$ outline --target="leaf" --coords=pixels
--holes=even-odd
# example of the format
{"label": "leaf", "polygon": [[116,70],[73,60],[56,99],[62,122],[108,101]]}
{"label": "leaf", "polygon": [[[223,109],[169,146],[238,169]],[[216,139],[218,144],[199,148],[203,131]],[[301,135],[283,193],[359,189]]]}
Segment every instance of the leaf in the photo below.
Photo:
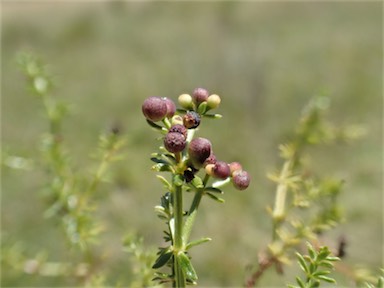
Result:
{"label": "leaf", "polygon": [[302,279],[298,277],[296,277],[296,281],[301,288],[305,288],[305,285]]}
{"label": "leaf", "polygon": [[169,260],[170,260],[173,254],[172,252],[165,252],[167,253],[162,253],[157,259],[152,267],[153,269],[157,269],[162,267],[167,264]]}
{"label": "leaf", "polygon": [[156,176],[164,185],[166,189],[171,190],[172,190],[172,186],[168,181],[168,180],[164,178],[164,177],[160,175],[156,175]]}
{"label": "leaf", "polygon": [[231,177],[228,177],[228,178],[224,180],[220,180],[213,183],[212,186],[212,187],[217,188],[221,187],[225,185],[231,181]]}
{"label": "leaf", "polygon": [[176,256],[182,270],[187,279],[192,280],[190,281],[195,282],[198,278],[196,273],[188,256],[184,253],[180,253]]}
{"label": "leaf", "polygon": [[217,119],[221,119],[222,117],[222,115],[220,114],[205,114],[202,116],[209,118]]}
{"label": "leaf", "polygon": [[151,169],[158,172],[173,172],[172,169],[173,168],[169,165],[161,163],[156,163],[158,164],[153,165]]}
{"label": "leaf", "polygon": [[150,160],[156,163],[164,164],[168,165],[171,164],[167,161],[159,158],[153,157],[151,157]]}
{"label": "leaf", "polygon": [[302,270],[308,274],[309,272],[309,270],[305,260],[301,254],[297,253],[296,254],[296,255],[298,259],[299,264]]}
{"label": "leaf", "polygon": [[326,258],[326,260],[334,262],[335,261],[340,261],[340,258],[339,257],[329,256]]}
{"label": "leaf", "polygon": [[330,274],[330,271],[324,270],[319,270],[321,271],[317,271],[311,275],[313,275],[313,277],[318,278],[318,276],[322,276]]}
{"label": "leaf", "polygon": [[146,120],[149,125],[153,128],[157,129],[158,130],[165,130],[166,132],[166,128],[163,127],[147,119],[148,120]]}
{"label": "leaf", "polygon": [[205,192],[209,192],[222,194],[224,193],[221,189],[213,187],[207,187],[204,189]]}
{"label": "leaf", "polygon": [[324,281],[330,283],[336,283],[335,279],[332,278],[324,275],[320,275],[317,277],[316,278]]}
{"label": "leaf", "polygon": [[224,203],[225,201],[225,200],[221,198],[216,196],[217,195],[212,194],[209,192],[207,192],[206,195],[208,196],[212,199],[220,203]]}
{"label": "leaf", "polygon": [[316,254],[317,256],[316,252],[313,247],[309,242],[307,242],[307,246],[308,252],[310,256],[312,259],[316,259]]}
{"label": "leaf", "polygon": [[195,218],[197,214],[197,210],[195,210],[186,218],[185,223],[183,229],[183,233],[182,238],[184,243],[182,244],[186,245],[186,243],[188,240],[190,236],[191,231],[194,221]]}
{"label": "leaf", "polygon": [[193,247],[210,241],[213,239],[206,237],[204,238],[202,238],[198,240],[193,241],[187,244],[185,249],[188,250]]}

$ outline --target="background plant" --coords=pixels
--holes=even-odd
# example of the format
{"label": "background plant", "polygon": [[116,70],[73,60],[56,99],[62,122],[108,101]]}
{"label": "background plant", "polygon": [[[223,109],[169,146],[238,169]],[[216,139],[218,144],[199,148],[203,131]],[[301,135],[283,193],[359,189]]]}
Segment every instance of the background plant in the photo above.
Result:
{"label": "background plant", "polygon": [[[352,145],[317,146],[309,149],[316,175],[337,177],[346,181],[339,199],[345,209],[346,222],[326,238],[336,240],[341,233],[348,236],[347,257],[343,260],[349,264],[366,263],[369,268],[381,266],[382,205],[380,200],[382,188],[382,130],[381,85],[382,81],[381,16],[381,3],[249,3],[244,2],[200,3],[98,3],[93,5],[56,3],[48,4],[3,2],[2,7],[2,134],[3,158],[2,181],[2,229],[6,231],[11,245],[23,238],[30,244],[24,248],[29,256],[35,256],[43,246],[55,260],[67,255],[66,245],[62,245],[63,233],[51,222],[46,222],[41,216],[46,207],[37,192],[47,180],[45,172],[35,168],[33,160],[40,153],[35,149],[46,126],[40,102],[26,93],[23,79],[15,63],[15,52],[26,48],[42,56],[53,72],[58,88],[54,92],[56,98],[71,104],[71,117],[66,118],[63,129],[75,166],[88,167],[96,163],[88,157],[90,151],[95,151],[97,134],[112,122],[120,122],[124,136],[129,134],[129,147],[134,147],[135,153],[128,153],[125,161],[113,163],[109,191],[96,213],[109,221],[107,233],[96,249],[104,250],[106,240],[109,258],[103,262],[111,269],[113,279],[133,277],[123,262],[128,255],[121,253],[121,233],[135,227],[147,246],[158,245],[160,229],[151,212],[143,216],[142,211],[152,211],[158,200],[146,197],[148,191],[158,190],[158,180],[147,175],[149,165],[142,155],[150,155],[154,147],[139,108],[146,96],[153,95],[173,96],[200,86],[207,87],[221,95],[229,95],[217,112],[227,116],[219,122],[229,129],[217,129],[217,125],[206,125],[204,132],[209,134],[217,152],[229,161],[238,160],[248,169],[257,188],[238,197],[226,194],[226,205],[211,205],[212,211],[201,210],[199,216],[206,220],[193,232],[197,235],[230,235],[227,242],[215,241],[215,245],[203,245],[194,251],[194,264],[199,268],[200,286],[236,286],[243,282],[245,264],[257,262],[257,251],[263,250],[271,238],[271,222],[265,211],[266,202],[273,207],[276,184],[266,179],[265,172],[275,170],[283,164],[276,154],[279,143],[286,143],[303,105],[311,99],[314,92],[325,90],[332,100],[332,108],[327,118],[334,123],[360,123],[368,128],[366,136]],[[2,275],[2,285],[62,286],[69,285],[66,279],[25,275],[16,277],[7,269]],[[284,283],[293,283],[297,271],[294,265],[285,267],[285,276],[277,278],[273,270],[262,277],[260,285],[280,286]],[[219,257],[228,251],[237,251],[237,257],[219,265],[214,265]],[[235,137],[242,143],[242,156],[225,144]],[[351,286],[349,280],[341,277],[339,285]],[[236,221],[229,216],[228,210],[236,211]],[[226,223],[218,228],[217,223]]]}

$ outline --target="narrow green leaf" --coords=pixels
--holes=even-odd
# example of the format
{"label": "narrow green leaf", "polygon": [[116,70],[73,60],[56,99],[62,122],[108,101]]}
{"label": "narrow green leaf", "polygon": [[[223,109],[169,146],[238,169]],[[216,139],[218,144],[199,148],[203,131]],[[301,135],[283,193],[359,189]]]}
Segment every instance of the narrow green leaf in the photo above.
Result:
{"label": "narrow green leaf", "polygon": [[168,263],[168,262],[171,258],[173,254],[170,250],[169,252],[163,253],[160,254],[160,255],[155,262],[155,263],[152,267],[153,269],[157,269],[162,267]]}
{"label": "narrow green leaf", "polygon": [[308,242],[307,243],[307,247],[309,255],[312,259],[316,259],[316,256],[317,254],[312,245]]}
{"label": "narrow green leaf", "polygon": [[169,165],[170,163],[168,161],[158,158],[154,157],[151,157],[150,160],[156,163],[165,164]]}
{"label": "narrow green leaf", "polygon": [[305,288],[305,285],[303,281],[300,277],[296,277],[296,281],[298,285],[302,288]]}
{"label": "narrow green leaf", "polygon": [[317,277],[316,278],[324,281],[330,283],[336,283],[335,279],[332,278],[324,275],[320,275]]}
{"label": "narrow green leaf", "polygon": [[203,116],[208,118],[221,119],[222,117],[222,115],[220,114],[204,114]]}
{"label": "narrow green leaf", "polygon": [[204,189],[205,192],[209,192],[222,194],[224,193],[221,189],[213,187],[207,187]]}
{"label": "narrow green leaf", "polygon": [[207,238],[202,238],[198,240],[193,241],[187,244],[185,249],[188,250],[193,247],[204,243],[208,242],[212,240],[211,238],[205,237]]}
{"label": "narrow green leaf", "polygon": [[313,274],[316,270],[317,267],[316,266],[314,263],[310,263],[309,266],[309,274]]}
{"label": "narrow green leaf", "polygon": [[217,195],[212,194],[209,192],[208,191],[205,195],[209,196],[210,198],[220,203],[224,203],[225,201],[225,200],[221,198],[216,196]]}
{"label": "narrow green leaf", "polygon": [[156,163],[158,164],[153,165],[151,169],[158,172],[171,172],[173,171],[170,165],[165,164],[161,163]]}
{"label": "narrow green leaf", "polygon": [[165,128],[149,120],[146,120],[149,125],[153,128],[158,129],[156,130],[161,130],[165,129],[166,130]]}
{"label": "narrow green leaf", "polygon": [[332,269],[334,267],[332,263],[328,261],[323,261],[318,265],[322,267],[330,268]]}
{"label": "narrow green leaf", "polygon": [[228,179],[223,180],[219,180],[213,183],[212,186],[212,187],[217,188],[223,187],[223,186],[227,184],[231,181],[231,177],[226,178]]}
{"label": "narrow green leaf", "polygon": [[168,181],[167,179],[160,175],[156,175],[156,176],[164,185],[166,189],[171,190],[172,190],[172,186]]}
{"label": "narrow green leaf", "polygon": [[330,271],[324,270],[319,270],[312,274],[313,276],[313,277],[317,278],[318,276],[322,276],[330,274]]}
{"label": "narrow green leaf", "polygon": [[339,257],[329,256],[326,258],[326,260],[334,262],[335,261],[340,261],[340,258]]}
{"label": "narrow green leaf", "polygon": [[197,210],[195,210],[186,218],[185,223],[183,229],[183,233],[182,238],[184,243],[182,244],[186,245],[186,243],[188,240],[189,239],[192,228],[194,221],[195,218],[197,214]]}
{"label": "narrow green leaf", "polygon": [[176,256],[182,270],[187,279],[192,280],[190,281],[195,282],[198,278],[196,273],[188,256],[184,253],[180,253]]}
{"label": "narrow green leaf", "polygon": [[299,264],[301,268],[305,273],[309,274],[309,270],[305,260],[301,254],[300,253],[296,253],[297,259],[298,257]]}
{"label": "narrow green leaf", "polygon": [[380,288],[384,288],[384,277],[379,277],[377,284],[377,287]]}

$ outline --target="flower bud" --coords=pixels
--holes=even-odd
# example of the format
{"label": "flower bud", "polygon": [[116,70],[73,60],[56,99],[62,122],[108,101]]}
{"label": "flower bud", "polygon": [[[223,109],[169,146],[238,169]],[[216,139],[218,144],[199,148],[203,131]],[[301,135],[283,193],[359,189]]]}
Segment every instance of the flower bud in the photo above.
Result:
{"label": "flower bud", "polygon": [[191,109],[193,109],[193,99],[191,95],[187,94],[183,94],[178,97],[178,101],[181,107],[188,110]]}
{"label": "flower bud", "polygon": [[161,98],[165,101],[167,108],[167,112],[166,117],[169,118],[173,117],[174,113],[175,115],[176,110],[176,106],[175,104],[171,99],[164,97],[165,98]]}
{"label": "flower bud", "polygon": [[233,162],[229,164],[231,174],[232,176],[234,172],[237,171],[242,170],[242,165],[238,162]]}
{"label": "flower bud", "polygon": [[217,95],[215,94],[213,94],[209,96],[206,101],[207,101],[207,106],[209,109],[213,109],[218,107],[221,102],[221,98]]}
{"label": "flower bud", "polygon": [[200,115],[197,113],[193,111],[188,111],[183,117],[183,123],[185,127],[189,129],[193,129],[197,128],[200,124]]}
{"label": "flower bud", "polygon": [[149,120],[154,122],[162,120],[167,114],[167,105],[165,100],[159,97],[148,97],[144,102],[142,106],[142,111],[145,117]]}
{"label": "flower bud", "polygon": [[230,175],[230,170],[229,166],[226,162],[222,161],[217,161],[212,169],[213,177],[221,179],[223,179],[223,180],[229,177]]}
{"label": "flower bud", "polygon": [[250,182],[250,178],[249,173],[243,170],[237,170],[239,171],[235,171],[232,176],[232,181],[235,188],[239,190],[244,190],[249,186]]}
{"label": "flower bud", "polygon": [[209,93],[206,89],[202,88],[196,88],[193,92],[192,97],[195,102],[197,106],[201,103],[205,101],[207,101],[207,99],[209,95]]}
{"label": "flower bud", "polygon": [[169,130],[169,132],[174,132],[182,134],[185,138],[187,138],[187,134],[188,132],[186,128],[184,128],[186,127],[180,124],[175,124],[177,125],[173,125]]}
{"label": "flower bud", "polygon": [[186,146],[186,139],[181,133],[175,132],[168,132],[165,137],[164,140],[164,145],[167,151],[172,152],[170,153],[175,153],[183,151]]}
{"label": "flower bud", "polygon": [[205,161],[211,154],[211,144],[209,140],[204,138],[199,138],[194,139],[190,142],[188,150],[189,156],[190,159],[194,168],[198,169],[202,167]]}

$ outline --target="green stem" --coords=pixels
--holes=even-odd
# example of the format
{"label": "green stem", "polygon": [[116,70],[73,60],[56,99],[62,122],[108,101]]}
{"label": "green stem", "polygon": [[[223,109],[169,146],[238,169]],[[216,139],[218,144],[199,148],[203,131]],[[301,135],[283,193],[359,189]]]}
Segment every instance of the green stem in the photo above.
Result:
{"label": "green stem", "polygon": [[203,180],[203,186],[205,187],[197,190],[193,199],[193,201],[189,210],[188,215],[191,215],[195,210],[196,212],[198,208],[201,200],[204,193],[204,188],[205,188],[208,181],[210,177],[208,174],[206,174],[204,179]]}
{"label": "green stem", "polygon": [[276,240],[276,236],[277,229],[281,222],[284,220],[285,216],[285,206],[287,190],[287,185],[286,180],[289,175],[292,161],[289,160],[285,162],[283,167],[279,178],[280,182],[278,186],[277,185],[276,195],[273,213],[273,239]]}
{"label": "green stem", "polygon": [[182,187],[175,185],[174,212],[174,225],[175,225],[173,242],[174,248],[174,257],[175,281],[176,287],[186,287],[186,281],[185,276],[181,268],[180,264],[178,260],[178,254],[184,250],[182,237],[183,233],[183,202]]}

